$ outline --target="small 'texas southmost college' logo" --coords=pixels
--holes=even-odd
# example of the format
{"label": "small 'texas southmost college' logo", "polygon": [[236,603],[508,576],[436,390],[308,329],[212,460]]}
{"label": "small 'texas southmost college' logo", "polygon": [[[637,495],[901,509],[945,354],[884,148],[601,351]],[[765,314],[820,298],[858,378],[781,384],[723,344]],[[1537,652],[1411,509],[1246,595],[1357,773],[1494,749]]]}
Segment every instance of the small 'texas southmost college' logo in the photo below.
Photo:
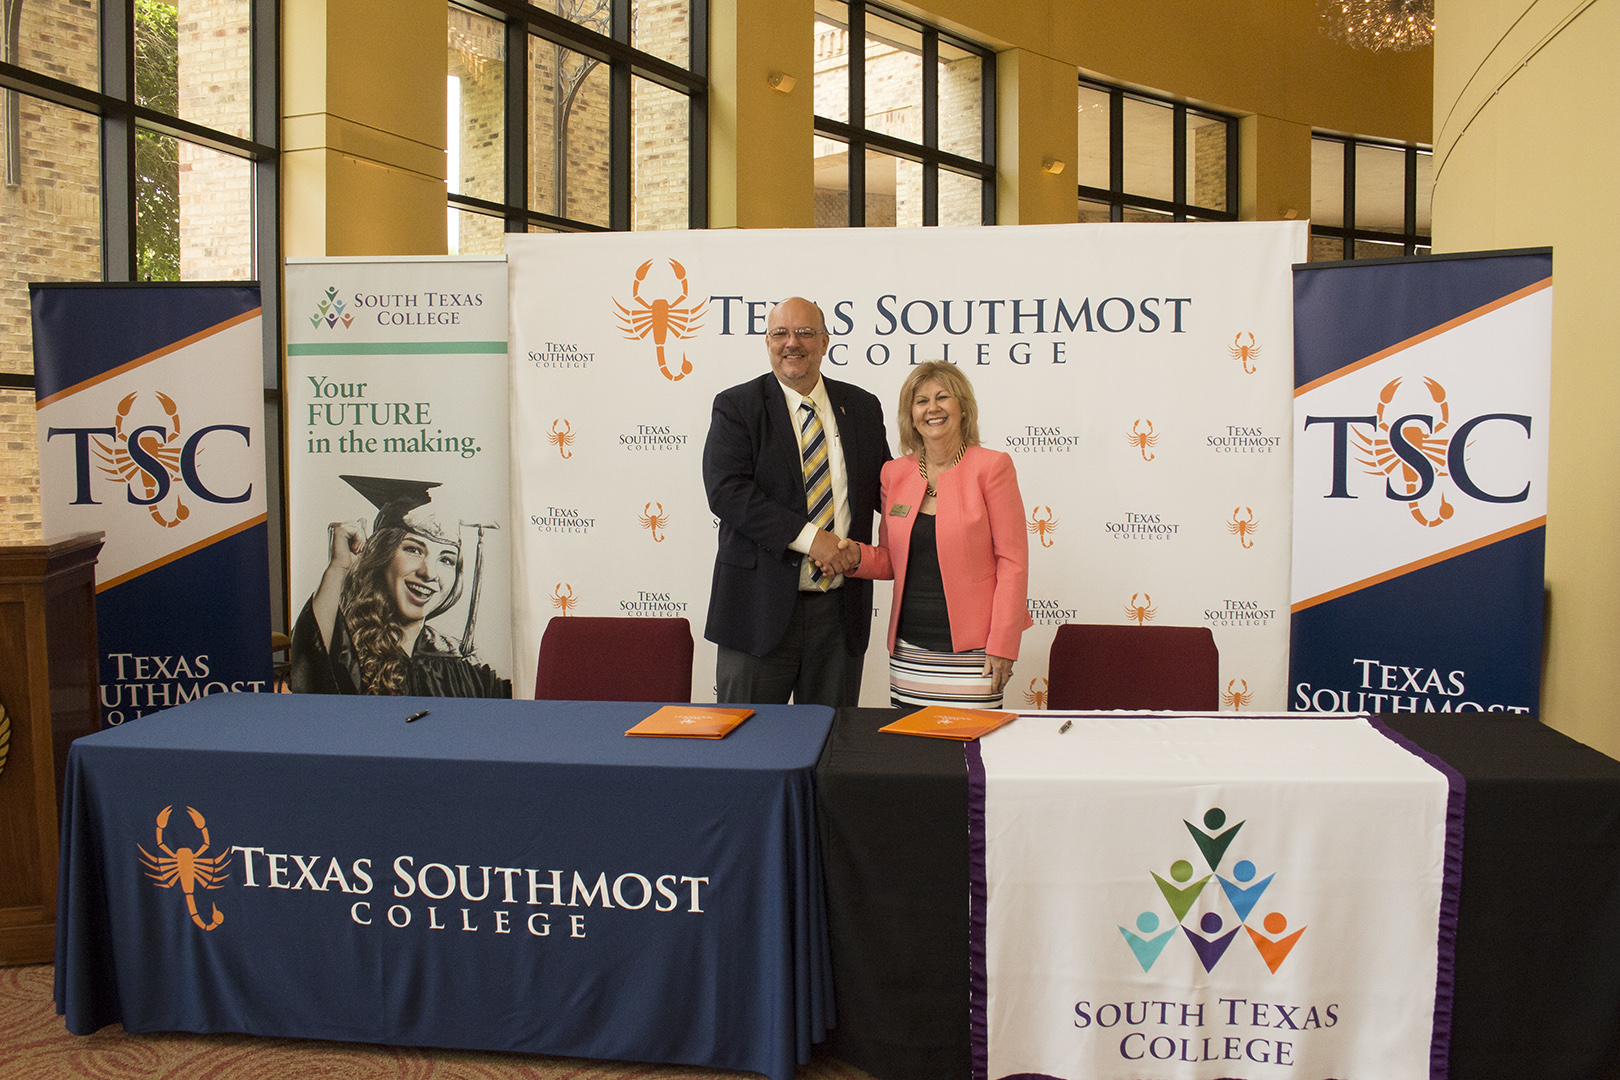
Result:
{"label": "small 'texas southmost college' logo", "polygon": [[[1269,969],[1274,975],[1300,940],[1306,926],[1287,934],[1288,918],[1274,909],[1261,919],[1254,918],[1261,899],[1275,879],[1275,873],[1259,879],[1256,865],[1246,858],[1232,865],[1230,878],[1219,874],[1220,864],[1245,822],[1226,827],[1226,812],[1217,806],[1202,815],[1202,828],[1186,820],[1185,825],[1208,872],[1194,881],[1195,869],[1191,859],[1178,859],[1171,864],[1169,880],[1150,870],[1150,875],[1174,922],[1163,931],[1164,918],[1150,907],[1135,918],[1135,932],[1123,926],[1117,927],[1144,972],[1150,971],[1173,937],[1185,936],[1206,971],[1213,971],[1241,931],[1245,931]],[[1195,927],[1187,925],[1189,916],[1213,879],[1219,888],[1210,892],[1216,903],[1205,903]],[[1224,917],[1218,909],[1222,897],[1230,913]],[[1249,925],[1253,919],[1262,929]]]}
{"label": "small 'texas southmost college' logo", "polygon": [[338,289],[329,286],[309,317],[312,327],[319,329],[324,325],[327,329],[335,329],[340,322],[347,330],[352,324],[354,316],[345,311],[346,303],[337,298]]}
{"label": "small 'texas southmost college' logo", "polygon": [[644,340],[650,336],[654,342],[659,369],[669,381],[678,381],[692,372],[693,366],[682,352],[679,371],[673,371],[665,355],[665,345],[671,339],[687,339],[701,327],[701,319],[707,304],[706,299],[692,305],[687,305],[690,289],[685,268],[673,258],[667,262],[680,288],[680,295],[673,301],[661,298],[649,301],[640,292],[655,261],[650,259],[638,268],[632,287],[633,306],[628,307],[615,300],[619,321],[627,339]]}
{"label": "small 'texas southmost college' logo", "polygon": [[[1233,344],[1228,350],[1231,358],[1240,361],[1246,374],[1254,374],[1257,370],[1253,365],[1253,361],[1259,358],[1261,347],[1257,345],[1255,335],[1251,332],[1240,332],[1235,334]],[[1247,344],[1242,342],[1246,336]]]}
{"label": "small 'texas southmost college' logo", "polygon": [[1139,450],[1144,461],[1153,462],[1155,455],[1149,451],[1158,443],[1158,437],[1154,432],[1152,420],[1140,418],[1134,421],[1128,439],[1131,445]]}
{"label": "small 'texas southmost college' logo", "polygon": [[210,846],[210,837],[204,816],[191,806],[185,808],[193,824],[200,833],[201,843],[196,849],[186,846],[171,849],[165,838],[173,806],[163,807],[156,817],[156,843],[162,855],[154,855],[139,845],[140,862],[146,873],[161,888],[181,887],[192,922],[206,932],[220,927],[224,919],[223,913],[214,904],[211,920],[205,921],[198,911],[196,893],[198,889],[212,890],[220,887],[228,879],[230,855],[228,848],[216,855],[205,855]]}

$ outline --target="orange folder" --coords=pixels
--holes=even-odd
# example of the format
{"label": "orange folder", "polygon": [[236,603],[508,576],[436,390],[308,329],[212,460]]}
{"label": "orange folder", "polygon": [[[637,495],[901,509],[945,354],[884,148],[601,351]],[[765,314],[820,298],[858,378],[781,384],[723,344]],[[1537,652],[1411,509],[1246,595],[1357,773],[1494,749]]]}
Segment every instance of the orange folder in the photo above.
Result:
{"label": "orange folder", "polygon": [[752,708],[726,708],[684,705],[665,705],[625,732],[626,736],[652,736],[717,739],[722,738],[754,713]]}
{"label": "orange folder", "polygon": [[1017,714],[1013,712],[969,709],[947,706],[936,705],[926,707],[880,729],[880,731],[964,741],[972,741],[1015,719]]}

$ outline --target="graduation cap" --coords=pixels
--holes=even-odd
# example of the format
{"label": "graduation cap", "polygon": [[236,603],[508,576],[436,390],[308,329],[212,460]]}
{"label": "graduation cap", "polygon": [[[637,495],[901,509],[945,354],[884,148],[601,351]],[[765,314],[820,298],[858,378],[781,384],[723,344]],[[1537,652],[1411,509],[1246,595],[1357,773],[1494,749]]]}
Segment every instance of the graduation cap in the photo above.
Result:
{"label": "graduation cap", "polygon": [[431,513],[417,514],[411,513],[431,503],[431,489],[443,486],[438,482],[393,478],[344,475],[339,476],[379,510],[373,524],[373,532],[386,528],[403,528],[443,543],[459,546],[459,529],[446,529]]}

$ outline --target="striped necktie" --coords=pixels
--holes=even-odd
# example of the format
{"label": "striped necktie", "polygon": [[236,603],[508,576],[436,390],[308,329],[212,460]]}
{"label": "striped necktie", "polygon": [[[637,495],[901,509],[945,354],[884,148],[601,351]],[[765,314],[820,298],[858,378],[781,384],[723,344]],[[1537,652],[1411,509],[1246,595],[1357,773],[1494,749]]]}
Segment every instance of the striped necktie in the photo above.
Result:
{"label": "striped necktie", "polygon": [[[804,413],[801,423],[802,461],[809,518],[820,529],[831,531],[834,523],[833,497],[826,434],[813,403],[806,399],[800,406]],[[831,580],[823,575],[818,567],[813,566],[810,572],[811,581],[823,592],[830,586]]]}

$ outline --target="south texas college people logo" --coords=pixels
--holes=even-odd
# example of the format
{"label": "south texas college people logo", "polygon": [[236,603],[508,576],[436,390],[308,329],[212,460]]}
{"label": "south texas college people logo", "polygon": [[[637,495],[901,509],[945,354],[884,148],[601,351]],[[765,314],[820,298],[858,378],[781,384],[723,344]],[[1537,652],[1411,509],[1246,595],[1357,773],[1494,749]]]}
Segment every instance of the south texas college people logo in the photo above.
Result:
{"label": "south texas college people logo", "polygon": [[[1228,849],[1245,822],[1226,827],[1226,813],[1218,807],[1209,809],[1202,817],[1202,827],[1183,821],[1208,872],[1194,881],[1194,862],[1180,858],[1170,865],[1170,880],[1149,872],[1174,921],[1166,930],[1160,913],[1148,908],[1135,917],[1136,933],[1122,925],[1117,927],[1144,973],[1150,970],[1173,938],[1184,937],[1206,971],[1212,971],[1243,930],[1274,975],[1298,943],[1306,927],[1288,933],[1288,919],[1274,909],[1261,919],[1256,918],[1259,903],[1276,874],[1257,879],[1259,873],[1251,860],[1240,860],[1232,867],[1230,879],[1218,872]],[[1205,908],[1193,927],[1186,924],[1195,905]],[[1218,903],[1197,904],[1207,891]],[[1248,924],[1253,920],[1263,927],[1263,932]],[[1230,914],[1223,916],[1217,908],[1224,906]],[[1219,887],[1210,890],[1212,879]]]}
{"label": "south texas college people logo", "polygon": [[678,373],[672,371],[666,359],[665,346],[670,339],[687,339],[701,327],[701,319],[707,304],[707,299],[690,306],[686,304],[690,291],[685,268],[677,260],[669,259],[668,264],[680,289],[680,295],[673,301],[661,298],[649,301],[642,296],[641,291],[655,260],[649,260],[638,267],[632,287],[633,306],[627,307],[615,299],[619,322],[629,340],[643,340],[651,336],[655,346],[659,370],[669,381],[678,381],[692,372],[693,368],[683,352]]}
{"label": "south texas college people logo", "polygon": [[224,917],[217,905],[213,906],[211,921],[205,921],[198,910],[196,893],[198,889],[212,890],[220,887],[229,877],[230,848],[225,848],[217,855],[204,855],[210,849],[210,837],[204,816],[191,806],[185,808],[193,824],[200,833],[201,843],[196,849],[186,846],[173,849],[165,842],[165,831],[168,827],[173,805],[162,808],[156,817],[156,843],[162,854],[157,856],[137,845],[146,876],[154,880],[158,887],[170,889],[177,885],[181,888],[191,920],[204,931],[210,931],[222,925]]}
{"label": "south texas college people logo", "polygon": [[344,311],[346,305],[344,301],[337,299],[338,290],[334,287],[328,287],[323,297],[309,317],[311,325],[318,330],[324,325],[328,329],[335,329],[340,322],[346,330],[352,325],[354,316]]}

